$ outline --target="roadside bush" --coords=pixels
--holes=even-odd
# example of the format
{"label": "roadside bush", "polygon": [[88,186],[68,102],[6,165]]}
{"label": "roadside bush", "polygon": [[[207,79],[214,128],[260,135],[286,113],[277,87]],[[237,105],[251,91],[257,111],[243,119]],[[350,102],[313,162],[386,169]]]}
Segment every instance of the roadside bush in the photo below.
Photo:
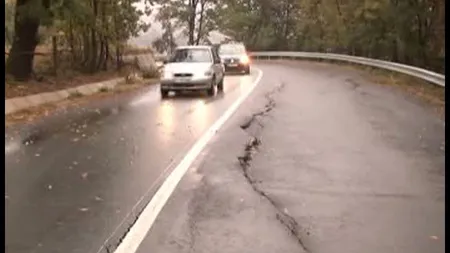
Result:
{"label": "roadside bush", "polygon": [[84,96],[82,93],[77,90],[70,92],[69,96],[67,97],[70,99],[82,97]]}

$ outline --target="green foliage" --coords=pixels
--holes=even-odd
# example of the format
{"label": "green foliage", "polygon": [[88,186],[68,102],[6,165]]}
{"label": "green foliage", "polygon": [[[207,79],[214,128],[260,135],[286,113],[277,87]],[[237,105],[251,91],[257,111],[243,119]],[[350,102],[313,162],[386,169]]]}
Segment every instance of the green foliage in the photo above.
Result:
{"label": "green foliage", "polygon": [[445,55],[444,45],[445,27],[444,0],[362,0],[358,1],[350,0],[280,0],[276,1],[264,0],[220,0],[219,5],[224,6],[219,11],[220,16],[216,18],[216,23],[224,33],[245,42],[251,50],[288,50],[309,51],[343,53],[384,59],[406,63],[439,71],[443,71]]}
{"label": "green foliage", "polygon": [[[49,39],[53,38],[52,52],[54,64],[58,64],[56,57],[61,57],[62,54],[71,55],[63,58],[70,60],[71,67],[91,73],[107,69],[109,62],[113,62],[114,57],[117,65],[119,67],[124,46],[130,37],[136,36],[149,29],[149,24],[142,22],[140,17],[145,13],[137,8],[136,4],[142,2],[138,0],[23,0],[20,6],[16,8],[12,2],[5,2],[5,14],[9,14],[5,20],[5,42],[12,42],[14,23],[14,9],[18,20],[32,20],[40,26],[39,32],[35,35],[41,43],[47,44]],[[146,14],[152,11],[147,5],[145,10]]]}
{"label": "green foliage", "polygon": [[10,1],[5,1],[5,44],[6,46],[10,46],[12,43],[14,31],[14,23],[15,5]]}

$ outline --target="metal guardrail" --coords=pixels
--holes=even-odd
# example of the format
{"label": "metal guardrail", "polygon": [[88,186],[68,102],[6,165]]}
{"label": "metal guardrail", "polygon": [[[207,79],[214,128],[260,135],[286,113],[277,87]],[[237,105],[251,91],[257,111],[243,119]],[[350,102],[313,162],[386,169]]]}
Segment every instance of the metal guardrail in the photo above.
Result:
{"label": "metal guardrail", "polygon": [[298,58],[307,59],[319,59],[330,60],[343,61],[353,63],[385,69],[401,73],[419,78],[440,86],[445,87],[445,75],[439,74],[434,72],[419,68],[401,64],[397,63],[361,57],[352,56],[337,54],[325,53],[303,52],[292,52],[273,51],[269,52],[251,52],[250,55],[253,58],[266,58],[270,59],[272,58],[281,59],[285,58],[292,59],[300,59]]}

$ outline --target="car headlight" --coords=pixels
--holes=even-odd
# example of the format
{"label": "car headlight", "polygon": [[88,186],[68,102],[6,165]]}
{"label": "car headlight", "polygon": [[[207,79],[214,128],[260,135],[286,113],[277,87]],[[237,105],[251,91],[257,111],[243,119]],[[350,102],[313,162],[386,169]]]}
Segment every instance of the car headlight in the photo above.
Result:
{"label": "car headlight", "polygon": [[164,69],[162,70],[163,74],[163,78],[167,79],[172,77],[172,72]]}
{"label": "car headlight", "polygon": [[243,55],[240,59],[240,62],[243,64],[248,64],[250,61],[249,57],[247,55]]}

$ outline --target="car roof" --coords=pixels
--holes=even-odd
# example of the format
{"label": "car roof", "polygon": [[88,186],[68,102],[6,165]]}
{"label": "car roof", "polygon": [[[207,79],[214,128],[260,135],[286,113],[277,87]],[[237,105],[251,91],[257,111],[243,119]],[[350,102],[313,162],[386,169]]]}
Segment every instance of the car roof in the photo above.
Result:
{"label": "car roof", "polygon": [[180,46],[175,49],[212,49],[212,47],[211,46],[203,45],[192,45],[188,46]]}

